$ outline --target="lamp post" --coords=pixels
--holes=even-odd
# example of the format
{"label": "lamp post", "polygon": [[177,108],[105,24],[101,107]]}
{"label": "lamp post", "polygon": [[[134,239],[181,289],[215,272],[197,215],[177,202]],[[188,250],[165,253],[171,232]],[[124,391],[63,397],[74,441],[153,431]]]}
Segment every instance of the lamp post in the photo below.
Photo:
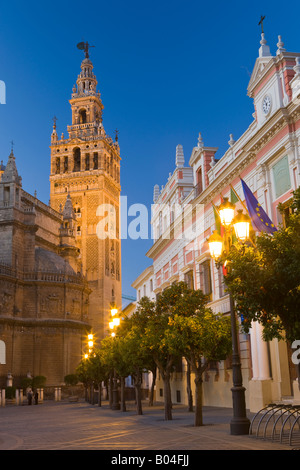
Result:
{"label": "lamp post", "polygon": [[[244,435],[249,433],[250,422],[246,414],[245,389],[243,386],[240,357],[238,345],[237,324],[234,302],[231,294],[229,295],[230,303],[231,326],[232,342],[232,363],[233,385],[231,389],[232,393],[233,407],[233,417],[230,423],[230,433],[233,435]],[[219,212],[221,223],[225,229],[223,238],[215,230],[208,240],[211,257],[217,262],[223,254],[227,255],[232,244],[233,227],[238,240],[242,242],[249,240],[250,222],[249,216],[244,214],[239,210],[237,215],[234,217],[235,207],[226,197],[223,202],[219,207]]]}
{"label": "lamp post", "polygon": [[[112,399],[113,397],[112,408],[114,410],[118,410],[120,409],[120,405],[119,398],[117,380],[116,371],[114,368],[113,382]],[[112,307],[110,312],[111,314],[111,320],[109,323],[109,327],[112,331],[110,336],[115,337],[116,333],[115,333],[114,329],[120,325],[120,319],[118,316],[118,309],[114,307]]]}

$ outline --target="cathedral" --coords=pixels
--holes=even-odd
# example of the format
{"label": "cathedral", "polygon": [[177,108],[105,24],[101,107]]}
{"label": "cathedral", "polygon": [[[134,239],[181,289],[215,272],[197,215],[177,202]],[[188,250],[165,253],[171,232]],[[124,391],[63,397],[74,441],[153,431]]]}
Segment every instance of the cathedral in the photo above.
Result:
{"label": "cathedral", "polygon": [[22,377],[42,375],[46,377],[48,386],[61,385],[66,375],[74,372],[87,348],[87,334],[92,331],[96,341],[107,334],[110,309],[121,307],[121,251],[119,217],[120,175],[120,152],[117,136],[114,140],[105,133],[102,119],[103,107],[87,45],[84,49],[85,56],[70,99],[72,122],[67,128],[68,138],[63,135],[58,138],[55,118],[51,138],[50,201],[47,205],[22,189],[22,179],[18,173],[15,156],[12,150],[7,162],[0,166],[0,386],[5,386],[7,375],[12,374],[15,386]]}

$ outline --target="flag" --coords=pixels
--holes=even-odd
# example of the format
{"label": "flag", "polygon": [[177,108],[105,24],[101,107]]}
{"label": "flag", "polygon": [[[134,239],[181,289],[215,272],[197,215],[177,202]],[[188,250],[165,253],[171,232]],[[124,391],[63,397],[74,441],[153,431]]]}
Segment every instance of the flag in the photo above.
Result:
{"label": "flag", "polygon": [[215,222],[215,228],[217,231],[220,236],[221,234],[221,224],[220,217],[215,206],[213,206]]}
{"label": "flag", "polygon": [[235,204],[236,203],[240,200],[239,199],[235,192],[234,191],[232,187],[230,190],[230,199],[231,203]]}
{"label": "flag", "polygon": [[243,189],[247,207],[251,220],[255,228],[260,232],[274,233],[277,229],[255,197],[245,182],[241,179]]}

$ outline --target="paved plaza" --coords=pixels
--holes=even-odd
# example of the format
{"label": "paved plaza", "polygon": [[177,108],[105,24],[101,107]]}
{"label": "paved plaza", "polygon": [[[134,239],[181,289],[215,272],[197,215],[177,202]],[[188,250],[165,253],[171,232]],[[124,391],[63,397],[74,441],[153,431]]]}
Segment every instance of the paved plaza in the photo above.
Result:
{"label": "paved plaza", "polygon": [[291,446],[268,439],[264,440],[253,436],[232,436],[229,432],[229,424],[232,414],[231,409],[204,407],[204,427],[193,427],[194,414],[187,411],[186,407],[174,405],[173,412],[173,419],[169,421],[164,421],[164,410],[162,404],[151,407],[144,405],[143,410],[143,415],[137,415],[133,403],[129,404],[126,412],[111,410],[105,401],[101,407],[83,401],[76,403],[46,401],[42,404],[30,406],[26,405],[20,406],[10,405],[0,408],[0,450],[106,450],[113,451],[118,455],[118,451],[172,451],[223,450],[293,450]]}

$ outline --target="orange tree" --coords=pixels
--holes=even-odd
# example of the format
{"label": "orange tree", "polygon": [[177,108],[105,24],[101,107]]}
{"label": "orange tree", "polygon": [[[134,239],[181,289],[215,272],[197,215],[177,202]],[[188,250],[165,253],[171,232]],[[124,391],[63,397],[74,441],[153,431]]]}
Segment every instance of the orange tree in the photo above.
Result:
{"label": "orange tree", "polygon": [[195,310],[193,315],[187,316],[179,315],[175,314],[169,321],[169,326],[167,331],[165,340],[170,352],[180,351],[190,365],[192,371],[195,375],[195,418],[194,422],[195,426],[203,426],[202,408],[203,402],[202,398],[203,394],[202,388],[203,382],[203,374],[209,366],[210,361],[217,361],[224,360],[230,354],[231,348],[231,322],[229,316],[216,315],[209,308],[203,311]]}
{"label": "orange tree", "polygon": [[188,288],[185,283],[181,282],[166,288],[154,303],[147,298],[142,298],[137,309],[131,319],[140,329],[140,343],[143,348],[149,350],[160,372],[164,385],[165,420],[172,420],[172,406],[170,380],[171,374],[174,370],[174,365],[178,358],[185,357],[195,373],[195,382],[197,390],[196,407],[196,417],[195,424],[202,424],[202,391],[201,387],[202,381],[202,375],[211,360],[221,360],[229,354],[231,344],[230,319],[220,319],[207,309],[206,305],[208,300],[201,290],[193,290]]}
{"label": "orange tree", "polygon": [[122,357],[122,360],[126,366],[128,374],[132,376],[134,380],[135,393],[137,414],[142,415],[142,372],[149,370],[153,370],[153,360],[149,350],[143,347],[143,341],[141,341],[141,334],[140,325],[137,324],[132,317],[125,317],[122,322],[118,332],[119,346],[119,350]]}
{"label": "orange tree", "polygon": [[250,330],[252,321],[258,321],[264,326],[263,335],[265,340],[280,339],[286,339],[290,342],[300,338],[300,190],[298,189],[294,194],[291,206],[292,213],[289,217],[287,227],[281,227],[272,235],[263,233],[255,239],[256,247],[248,246],[234,246],[227,257],[230,268],[225,278],[227,289],[231,293],[236,304],[237,311],[241,317],[243,329],[247,334]]}

